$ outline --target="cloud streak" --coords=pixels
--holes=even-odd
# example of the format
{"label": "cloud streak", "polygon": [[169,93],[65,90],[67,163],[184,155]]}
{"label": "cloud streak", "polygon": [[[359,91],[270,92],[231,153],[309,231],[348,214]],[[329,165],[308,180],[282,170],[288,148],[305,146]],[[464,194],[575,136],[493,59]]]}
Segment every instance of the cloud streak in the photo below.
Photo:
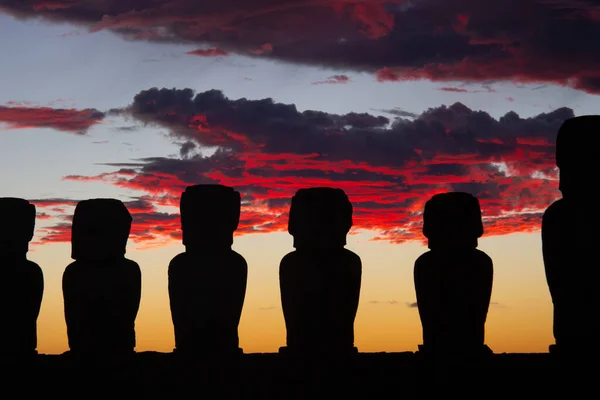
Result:
{"label": "cloud streak", "polygon": [[94,109],[84,109],[84,110],[43,107],[9,106],[0,106],[0,124],[5,124],[8,129],[43,128],[50,128],[69,133],[80,134],[84,134],[93,126],[101,122],[104,118],[106,114]]}
{"label": "cloud streak", "polygon": [[389,305],[396,305],[401,304],[396,300],[389,300],[385,301],[373,300],[368,302],[370,303],[368,304],[379,305],[384,305],[382,304]]}
{"label": "cloud streak", "polygon": [[91,32],[109,30],[127,39],[200,45],[236,54],[274,59],[286,62],[374,73],[379,81],[402,81],[420,79],[440,81],[474,81],[501,80],[558,84],[593,93],[600,93],[600,72],[597,66],[600,61],[600,11],[597,2],[589,0],[513,0],[491,1],[484,7],[476,0],[322,0],[234,0],[218,2],[201,2],[193,0],[115,0],[99,2],[64,0],[30,0],[0,0],[0,10],[18,18],[36,18],[85,26]]}
{"label": "cloud streak", "polygon": [[[161,202],[157,199],[142,197],[132,200],[124,201],[134,220],[129,240],[139,245],[150,244],[150,247],[172,240],[181,240],[179,213],[160,212],[155,206]],[[79,200],[60,198],[51,199],[32,199],[31,203],[35,204],[36,208],[45,210],[41,214],[43,220],[53,219],[54,223],[47,227],[38,228],[36,233],[39,238],[32,244],[43,245],[48,243],[71,242],[71,228],[73,212]]]}
{"label": "cloud streak", "polygon": [[191,51],[187,52],[186,54],[199,56],[204,57],[212,57],[227,56],[230,54],[225,51],[217,48],[212,48],[208,49],[198,49]]}
{"label": "cloud streak", "polygon": [[[432,108],[412,118],[397,117],[392,122],[387,118],[366,113],[332,114],[314,110],[298,111],[293,104],[278,103],[269,98],[260,100],[230,99],[217,90],[196,93],[190,89],[160,89],[154,88],[137,93],[129,107],[113,111],[141,124],[167,129],[174,143],[180,144],[180,156],[142,158],[129,162],[104,164],[114,170],[95,176],[70,175],[63,179],[81,183],[97,181],[144,193],[138,202],[128,203],[134,215],[133,241],[142,242],[179,239],[178,203],[180,194],[186,186],[201,183],[218,183],[233,186],[243,194],[243,206],[239,234],[286,231],[289,200],[298,188],[310,186],[332,186],[344,189],[353,203],[355,229],[378,231],[376,239],[399,243],[423,239],[421,232],[421,214],[425,201],[436,193],[453,190],[466,191],[479,197],[483,210],[486,236],[538,231],[543,210],[558,197],[554,151],[556,133],[564,120],[574,115],[572,109],[562,108],[527,119],[512,111],[497,119],[482,111],[473,110],[460,103]],[[54,214],[61,221],[44,234],[44,241],[68,241],[68,213]],[[73,205],[72,199],[32,200],[41,212]],[[203,156],[194,150],[204,148],[217,149],[209,156]],[[169,207],[172,211],[164,212],[162,207]]]}
{"label": "cloud streak", "polygon": [[322,81],[313,82],[313,85],[330,84],[345,84],[349,82],[350,80],[348,76],[346,75],[333,75]]}

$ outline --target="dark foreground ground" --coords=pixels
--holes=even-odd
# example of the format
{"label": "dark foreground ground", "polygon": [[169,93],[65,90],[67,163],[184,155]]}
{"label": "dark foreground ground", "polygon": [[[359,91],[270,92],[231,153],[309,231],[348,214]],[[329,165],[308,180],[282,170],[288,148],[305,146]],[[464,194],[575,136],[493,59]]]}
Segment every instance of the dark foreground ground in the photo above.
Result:
{"label": "dark foreground ground", "polygon": [[235,359],[206,360],[201,357],[186,361],[170,353],[142,352],[129,359],[100,364],[96,361],[76,360],[64,355],[40,355],[34,360],[19,362],[5,358],[0,360],[0,379],[2,398],[31,398],[39,396],[58,398],[134,398],[281,399],[308,399],[312,398],[367,399],[450,397],[465,398],[507,396],[514,398],[555,398],[567,396],[571,398],[584,398],[597,396],[597,365],[584,362],[559,362],[547,354],[496,354],[487,359],[462,365],[456,360],[441,364],[429,364],[413,353],[362,353],[350,358],[329,360],[317,359],[300,361],[273,354],[247,354]]}

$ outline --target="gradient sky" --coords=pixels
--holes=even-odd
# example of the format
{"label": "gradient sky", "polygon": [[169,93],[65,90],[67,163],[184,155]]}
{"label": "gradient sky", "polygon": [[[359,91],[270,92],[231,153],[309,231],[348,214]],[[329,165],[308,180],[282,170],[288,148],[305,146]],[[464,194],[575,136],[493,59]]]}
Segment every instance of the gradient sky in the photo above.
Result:
{"label": "gradient sky", "polygon": [[552,342],[552,305],[544,277],[539,230],[542,211],[559,196],[554,165],[554,142],[559,125],[570,116],[597,113],[600,105],[600,7],[586,0],[511,0],[483,3],[473,0],[312,1],[230,0],[207,5],[189,0],[47,1],[0,0],[0,168],[0,196],[26,197],[38,207],[37,231],[28,256],[43,267],[46,286],[38,327],[38,351],[57,354],[67,349],[61,290],[62,273],[70,260],[70,218],[77,201],[98,196],[123,199],[135,218],[127,256],[140,264],[143,274],[142,301],[137,321],[138,350],[171,351],[174,344],[167,289],[167,265],[181,251],[178,209],[179,196],[186,185],[216,182],[236,187],[243,195],[242,221],[233,246],[249,263],[248,286],[240,328],[240,343],[246,352],[272,352],[285,343],[285,331],[278,289],[278,263],[294,247],[286,228],[289,199],[299,187],[329,185],[345,189],[355,207],[354,224],[347,246],[363,259],[363,287],[354,331],[360,351],[413,351],[422,340],[412,276],[413,262],[425,250],[420,223],[423,204],[433,194],[449,190],[467,191],[481,198],[486,232],[478,247],[493,257],[495,269],[494,286],[486,330],[486,343],[497,352],[544,352]]}

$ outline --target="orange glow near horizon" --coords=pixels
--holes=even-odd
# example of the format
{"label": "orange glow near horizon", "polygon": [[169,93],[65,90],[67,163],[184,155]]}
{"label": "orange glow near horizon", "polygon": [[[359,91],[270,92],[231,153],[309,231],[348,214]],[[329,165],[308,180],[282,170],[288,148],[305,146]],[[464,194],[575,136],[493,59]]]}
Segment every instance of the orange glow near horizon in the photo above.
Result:
{"label": "orange glow near horizon", "polygon": [[[493,293],[486,326],[486,343],[497,353],[528,353],[545,352],[554,341],[552,334],[552,305],[544,276],[539,233],[517,234],[481,239],[479,248],[493,257],[495,272]],[[412,273],[414,260],[427,249],[418,243],[395,245],[380,241],[370,241],[372,234],[363,233],[349,236],[347,247],[361,256],[363,263],[363,275],[361,297],[355,325],[355,345],[363,352],[379,352],[416,351],[421,341],[421,327],[417,309],[408,306],[415,298]],[[240,345],[246,353],[275,352],[285,343],[285,327],[279,296],[278,268],[280,259],[288,252],[293,250],[291,237],[286,233],[243,235],[235,240],[234,249],[245,257],[249,266],[248,283],[244,308],[239,328]],[[174,346],[173,328],[170,314],[167,284],[167,267],[171,258],[183,250],[183,246],[176,244],[153,249],[130,250],[127,256],[140,264],[143,276],[142,300],[136,323],[137,351],[171,352]],[[44,271],[46,288],[38,325],[38,352],[48,354],[57,354],[68,350],[61,287],[62,272],[71,261],[69,244],[61,243],[35,247],[29,258],[39,263]]]}

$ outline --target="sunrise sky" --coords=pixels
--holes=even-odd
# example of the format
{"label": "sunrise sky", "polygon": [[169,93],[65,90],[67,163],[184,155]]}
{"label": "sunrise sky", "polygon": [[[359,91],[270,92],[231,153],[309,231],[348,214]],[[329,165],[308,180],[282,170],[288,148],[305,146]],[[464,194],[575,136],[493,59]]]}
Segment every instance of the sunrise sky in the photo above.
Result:
{"label": "sunrise sky", "polygon": [[362,256],[363,282],[355,333],[360,351],[415,351],[422,338],[412,277],[414,261],[424,250],[420,226],[423,203],[435,193],[450,190],[468,191],[481,199],[486,231],[479,247],[494,259],[494,285],[485,342],[496,352],[544,352],[552,342],[552,306],[544,275],[539,230],[542,211],[558,197],[553,145],[560,123],[575,115],[598,113],[600,85],[600,8],[594,0],[371,0],[226,0],[201,2],[189,0],[0,0],[0,192],[0,196],[23,197],[34,203],[38,211],[36,234],[28,257],[42,266],[46,285],[38,327],[38,352],[55,354],[68,350],[61,287],[63,269],[70,263],[70,220],[76,201],[97,197],[114,197],[125,201],[134,219],[127,256],[140,264],[143,276],[142,301],[137,321],[137,350],[171,351],[174,345],[167,288],[167,265],[181,251],[178,208],[179,196],[187,185],[216,182],[235,187],[243,196],[242,220],[233,246],[249,263],[248,287],[240,329],[240,344],[246,352],[273,352],[286,341],[278,287],[278,261],[294,247],[286,226],[289,199],[299,187],[328,185],[345,189],[354,205],[354,225],[347,247]]}

